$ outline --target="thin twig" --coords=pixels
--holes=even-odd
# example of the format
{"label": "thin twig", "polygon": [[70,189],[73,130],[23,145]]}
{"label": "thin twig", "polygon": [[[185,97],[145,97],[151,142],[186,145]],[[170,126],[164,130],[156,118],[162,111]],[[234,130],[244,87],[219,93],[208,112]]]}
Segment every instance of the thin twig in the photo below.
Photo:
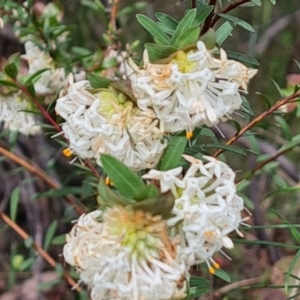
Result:
{"label": "thin twig", "polygon": [[110,24],[113,32],[116,32],[117,28],[117,18],[118,6],[119,0],[113,0],[111,9],[110,20]]}
{"label": "thin twig", "polygon": [[[3,212],[0,212],[0,218],[11,228],[24,240],[26,240],[31,237]],[[37,244],[33,242],[32,245],[36,250],[45,260],[48,264],[54,268],[56,267],[57,263],[42,247]],[[63,276],[65,279],[76,291],[80,292],[82,290],[81,289],[73,279],[65,272],[63,272]]]}
{"label": "thin twig", "polygon": [[[30,162],[25,158],[20,155],[16,155],[12,153],[4,148],[0,146],[0,153],[18,164],[23,167],[43,181],[51,188],[55,189],[59,189],[61,187],[59,183],[58,183],[47,175],[44,171],[37,166]],[[75,198],[71,195],[68,195],[64,196],[68,203],[70,203],[74,208],[79,215],[80,215],[87,212],[87,209],[81,203],[77,203],[76,198]]]}
{"label": "thin twig", "polygon": [[256,172],[261,169],[266,165],[271,162],[275,160],[280,156],[284,154],[293,149],[294,148],[289,148],[279,151],[274,155],[262,162],[256,165],[253,169],[248,172],[247,173],[244,177],[236,181],[236,184],[242,181],[242,180],[250,178]]}
{"label": "thin twig", "polygon": [[[231,4],[223,9],[220,13],[224,13],[223,14],[227,13],[232,10],[243,4],[252,1],[250,0],[240,0],[236,2]],[[220,18],[220,16],[216,15],[212,18],[209,28],[210,27],[212,28],[215,24]]]}
{"label": "thin twig", "polygon": [[[278,101],[277,103],[267,110],[253,120],[245,126],[243,128],[227,141],[226,145],[231,145],[247,131],[253,127],[255,125],[261,121],[267,116],[269,115],[283,105],[296,98],[300,96],[300,91],[297,92],[290,96]],[[214,153],[213,156],[216,157],[225,151],[222,149],[220,149]]]}
{"label": "thin twig", "polygon": [[214,296],[217,297],[218,297],[223,294],[227,293],[232,290],[242,287],[251,285],[259,283],[262,281],[266,280],[266,277],[264,276],[260,276],[262,277],[259,277],[248,279],[233,283],[221,288],[218,290],[214,292]]}
{"label": "thin twig", "polygon": [[197,6],[197,2],[196,4],[197,1],[196,0],[192,0],[192,8],[196,8]]}
{"label": "thin twig", "polygon": [[209,4],[210,6],[214,6],[214,8],[212,12],[210,14],[206,19],[201,30],[201,34],[199,35],[202,35],[206,33],[209,29],[211,26],[212,19],[214,15],[215,6],[217,2],[217,0],[210,0]]}

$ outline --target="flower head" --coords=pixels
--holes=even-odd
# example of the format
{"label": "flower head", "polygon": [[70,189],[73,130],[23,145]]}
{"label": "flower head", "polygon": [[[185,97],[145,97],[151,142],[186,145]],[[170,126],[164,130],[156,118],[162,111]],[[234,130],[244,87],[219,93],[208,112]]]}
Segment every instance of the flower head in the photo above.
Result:
{"label": "flower head", "polygon": [[[235,176],[234,172],[224,163],[212,157],[203,156],[204,161],[195,158],[184,154],[184,158],[191,163],[189,168],[183,177],[178,174],[177,169],[170,170],[164,172],[160,171],[159,176],[152,170],[142,177],[147,179],[160,180],[161,189],[165,191],[171,190],[175,198],[175,203],[172,211],[173,217],[167,220],[167,224],[172,227],[176,225],[177,230],[181,237],[181,250],[180,254],[186,260],[187,264],[192,265],[204,262],[215,264],[211,256],[223,247],[232,248],[233,244],[228,234],[237,229],[242,220],[241,215],[243,208],[243,199],[236,194],[236,190],[234,182]],[[172,180],[164,180],[169,173],[174,175]]]}
{"label": "flower head", "polygon": [[128,300],[157,300],[180,299],[184,298],[186,288],[185,265],[177,260],[177,246],[170,241],[167,235],[166,226],[162,218],[139,211],[132,211],[116,207],[103,212],[95,211],[86,215],[82,215],[67,237],[67,243],[64,248],[64,256],[67,262],[76,267],[80,274],[80,280],[87,284],[91,290],[91,299],[96,300],[109,300],[113,299]]}
{"label": "flower head", "polygon": [[6,95],[0,94],[0,122],[3,122],[4,128],[13,131],[17,131],[25,135],[33,135],[37,134],[41,132],[41,126],[37,125],[37,121],[33,113],[23,111],[31,109],[30,104],[26,100],[22,99],[19,93],[13,93]]}
{"label": "flower head", "polygon": [[120,160],[134,170],[138,170],[154,167],[158,162],[166,146],[166,142],[163,138],[163,132],[159,129],[159,124],[155,117],[154,113],[150,111],[146,112],[140,111],[126,95],[114,89],[101,89],[93,91],[88,81],[81,81],[74,83],[71,77],[67,93],[57,100],[56,108],[56,112],[63,117],[66,121],[62,126],[65,135],[69,140],[71,150],[82,158],[95,158],[100,165],[100,157],[101,153],[107,153],[112,155]]}
{"label": "flower head", "polygon": [[176,132],[182,130],[192,131],[196,126],[206,125],[212,126],[229,118],[229,115],[241,107],[242,101],[240,93],[240,87],[246,92],[249,80],[256,74],[256,70],[250,69],[235,61],[227,59],[225,51],[221,49],[221,58],[219,59],[213,57],[211,53],[207,50],[203,41],[197,42],[197,50],[192,50],[188,52],[178,51],[174,57],[166,64],[150,64],[147,52],[145,50],[144,61],[144,66],[141,70],[131,62],[131,65],[134,70],[130,77],[133,91],[140,109],[146,111],[150,109],[154,110],[158,119],[162,121],[166,132]]}
{"label": "flower head", "polygon": [[46,96],[46,101],[48,102],[53,99],[53,95],[55,95],[63,86],[65,79],[65,72],[63,68],[55,68],[53,60],[48,54],[42,51],[32,42],[29,41],[25,43],[25,48],[26,54],[22,55],[23,58],[27,60],[29,67],[28,74],[33,74],[40,70],[45,69],[50,69],[41,73],[40,77],[34,84],[35,92],[39,95]]}

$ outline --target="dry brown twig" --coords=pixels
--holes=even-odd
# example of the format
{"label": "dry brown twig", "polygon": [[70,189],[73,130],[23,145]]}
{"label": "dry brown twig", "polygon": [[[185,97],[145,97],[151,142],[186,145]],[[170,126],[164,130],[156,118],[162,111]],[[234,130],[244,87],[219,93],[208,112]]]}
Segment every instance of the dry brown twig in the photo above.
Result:
{"label": "dry brown twig", "polygon": [[[3,212],[0,212],[0,217],[3,221],[5,223],[17,233],[24,241],[31,237]],[[48,264],[54,268],[56,267],[57,263],[42,247],[37,244],[33,242],[32,241],[32,246],[44,259]],[[64,271],[62,277],[63,275],[64,279],[77,291],[80,293],[81,289],[75,281],[65,272]]]}
{"label": "dry brown twig", "polygon": [[[58,183],[47,175],[44,171],[37,166],[30,162],[26,158],[19,156],[21,155],[16,155],[5,149],[4,147],[0,146],[0,154],[3,155],[26,169],[40,179],[46,183],[49,187],[54,189],[58,189],[62,186]],[[68,203],[72,205],[78,214],[80,215],[87,212],[87,208],[80,203],[77,203],[76,198],[71,195],[66,195],[65,198]]]}
{"label": "dry brown twig", "polygon": [[[294,99],[298,98],[300,95],[300,91],[298,91],[290,96],[282,99],[277,102],[277,103],[254,119],[249,123],[246,125],[238,132],[226,142],[226,145],[230,145],[232,144],[238,139],[246,132],[250,129],[255,125],[261,121],[266,117],[283,105]],[[212,157],[216,157],[225,151],[222,149],[220,149],[214,153]]]}

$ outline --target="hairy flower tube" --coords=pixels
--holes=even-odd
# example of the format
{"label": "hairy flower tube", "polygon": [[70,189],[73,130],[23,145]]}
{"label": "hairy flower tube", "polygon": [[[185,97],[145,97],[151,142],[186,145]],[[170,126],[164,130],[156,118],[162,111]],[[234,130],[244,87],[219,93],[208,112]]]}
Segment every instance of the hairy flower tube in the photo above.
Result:
{"label": "hairy flower tube", "polygon": [[0,92],[0,121],[3,125],[4,129],[8,129],[11,131],[17,131],[25,135],[35,135],[41,132],[41,127],[37,123],[37,121],[33,113],[26,112],[23,110],[30,110],[31,108],[29,103],[21,97],[19,93],[1,94]]}
{"label": "hairy flower tube", "polygon": [[130,76],[133,91],[140,109],[146,111],[150,109],[155,111],[158,119],[162,121],[165,132],[176,132],[181,130],[192,131],[195,127],[203,125],[213,126],[229,118],[232,113],[241,107],[242,101],[240,91],[247,92],[247,86],[250,79],[256,74],[257,70],[250,69],[238,62],[228,59],[224,50],[220,50],[220,58],[215,58],[202,41],[197,42],[197,49],[186,52],[182,51],[178,51],[172,59],[166,64],[155,64],[149,62],[147,51],[144,52],[144,65],[141,69],[131,61],[130,66],[134,71]]}
{"label": "hairy flower tube", "polygon": [[244,207],[242,198],[237,195],[234,180],[236,175],[229,166],[213,157],[203,156],[203,161],[184,154],[184,158],[191,164],[184,176],[181,176],[182,171],[182,167],[166,171],[151,170],[142,178],[158,181],[162,192],[171,191],[175,198],[175,202],[172,212],[173,216],[166,222],[170,226],[172,234],[179,234],[181,238],[181,250],[180,254],[185,260],[188,265],[193,265],[205,262],[207,263],[211,272],[214,272],[214,268],[218,268],[212,257],[216,252],[220,251],[222,247],[229,248],[233,248],[233,242],[227,235],[233,231],[238,231],[238,227],[242,220],[241,213]]}
{"label": "hairy flower tube", "polygon": [[184,263],[179,261],[177,254],[179,246],[175,243],[171,242],[168,236],[165,222],[159,217],[140,211],[133,211],[120,207],[108,208],[105,212],[94,211],[86,215],[82,215],[67,237],[67,242],[64,247],[63,254],[66,262],[75,267],[80,275],[80,281],[88,285],[91,291],[91,299],[96,300],[161,300],[184,299],[186,290],[186,267]]}
{"label": "hairy flower tube", "polygon": [[88,81],[81,81],[74,83],[72,77],[70,77],[70,83],[66,94],[57,100],[56,109],[57,114],[61,115],[66,121],[62,126],[63,131],[70,144],[70,150],[82,158],[95,158],[100,165],[100,153],[107,153],[112,155],[134,170],[139,170],[147,168],[153,168],[158,162],[167,144],[163,137],[163,133],[160,129],[154,113],[150,111],[145,112],[141,111],[128,99],[126,95],[114,89],[106,89],[92,90]]}

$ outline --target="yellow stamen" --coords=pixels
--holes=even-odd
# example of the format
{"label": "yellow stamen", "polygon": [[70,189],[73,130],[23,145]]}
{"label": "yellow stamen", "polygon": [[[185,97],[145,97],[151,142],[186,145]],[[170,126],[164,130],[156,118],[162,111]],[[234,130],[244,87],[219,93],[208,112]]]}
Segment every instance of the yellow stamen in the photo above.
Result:
{"label": "yellow stamen", "polygon": [[109,186],[111,182],[109,177],[107,176],[105,179],[105,183],[108,187]]}
{"label": "yellow stamen", "polygon": [[220,265],[218,263],[214,262],[213,265],[215,269],[219,269],[220,267]]}
{"label": "yellow stamen", "polygon": [[69,148],[65,148],[62,152],[64,153],[62,154],[66,157],[69,157],[73,155],[73,153]]}
{"label": "yellow stamen", "polygon": [[209,267],[209,271],[211,274],[215,274],[215,269],[213,267]]}
{"label": "yellow stamen", "polygon": [[186,133],[186,137],[189,141],[193,136],[193,132],[191,131],[187,131]]}

